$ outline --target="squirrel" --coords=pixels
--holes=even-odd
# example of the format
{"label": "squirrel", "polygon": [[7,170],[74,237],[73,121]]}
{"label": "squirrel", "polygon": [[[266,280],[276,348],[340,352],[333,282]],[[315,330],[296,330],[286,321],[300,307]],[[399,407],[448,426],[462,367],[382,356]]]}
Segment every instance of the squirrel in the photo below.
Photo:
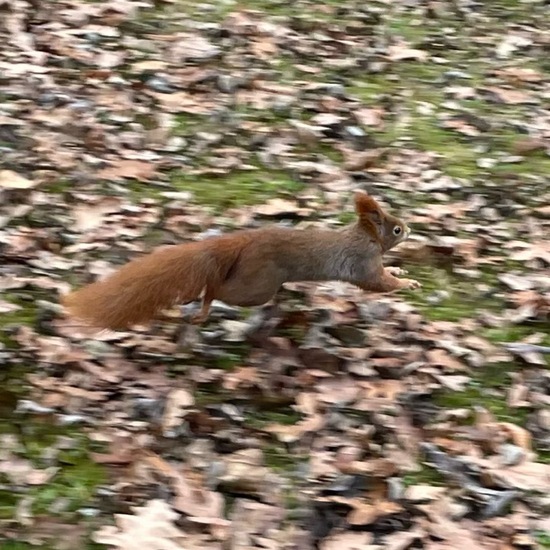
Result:
{"label": "squirrel", "polygon": [[272,300],[285,282],[338,280],[351,283],[366,291],[381,292],[420,288],[419,281],[397,278],[406,272],[400,269],[383,266],[381,255],[409,237],[410,230],[404,222],[388,213],[367,192],[357,191],[354,197],[357,220],[341,229],[329,230],[316,228],[296,229],[272,226],[256,229],[247,229],[182,244],[162,247],[129,262],[109,276],[63,296],[61,302],[69,314],[96,328],[120,330],[151,321],[163,310],[178,304],[190,303],[202,297],[202,308],[189,322],[202,325],[208,318],[211,302],[216,299],[231,305],[248,307],[263,305]]}

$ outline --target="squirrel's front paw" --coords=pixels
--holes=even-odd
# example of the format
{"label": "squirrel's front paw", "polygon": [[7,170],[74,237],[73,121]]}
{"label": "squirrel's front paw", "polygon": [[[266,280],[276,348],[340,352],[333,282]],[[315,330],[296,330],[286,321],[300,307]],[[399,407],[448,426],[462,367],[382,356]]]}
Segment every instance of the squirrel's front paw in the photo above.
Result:
{"label": "squirrel's front paw", "polygon": [[410,290],[419,289],[422,287],[421,283],[415,280],[411,279],[402,279],[402,288],[405,289]]}
{"label": "squirrel's front paw", "polygon": [[399,267],[394,266],[390,266],[385,268],[386,272],[393,276],[398,277],[402,276],[407,274],[407,271]]}

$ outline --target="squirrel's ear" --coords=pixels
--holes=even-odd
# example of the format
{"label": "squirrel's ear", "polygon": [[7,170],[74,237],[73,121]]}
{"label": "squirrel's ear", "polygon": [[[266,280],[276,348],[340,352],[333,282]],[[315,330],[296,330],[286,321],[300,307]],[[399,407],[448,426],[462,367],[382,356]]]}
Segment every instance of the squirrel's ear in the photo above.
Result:
{"label": "squirrel's ear", "polygon": [[364,225],[371,226],[374,224],[379,225],[382,221],[382,211],[377,201],[366,193],[358,190],[354,195],[356,212],[360,220]]}

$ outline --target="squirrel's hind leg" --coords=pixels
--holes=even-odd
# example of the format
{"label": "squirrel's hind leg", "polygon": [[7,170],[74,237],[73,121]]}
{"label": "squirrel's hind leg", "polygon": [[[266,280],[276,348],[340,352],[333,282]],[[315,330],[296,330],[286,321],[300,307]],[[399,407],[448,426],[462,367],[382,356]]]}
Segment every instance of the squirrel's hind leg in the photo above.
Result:
{"label": "squirrel's hind leg", "polygon": [[204,294],[200,311],[195,314],[191,318],[189,322],[192,324],[197,325],[203,324],[208,319],[210,310],[211,304],[215,297],[214,292],[207,287]]}

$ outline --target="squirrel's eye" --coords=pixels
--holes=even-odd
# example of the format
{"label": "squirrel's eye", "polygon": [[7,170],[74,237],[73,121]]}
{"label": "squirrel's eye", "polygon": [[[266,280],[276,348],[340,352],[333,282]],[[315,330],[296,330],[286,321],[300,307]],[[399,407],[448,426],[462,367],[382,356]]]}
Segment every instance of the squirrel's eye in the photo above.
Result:
{"label": "squirrel's eye", "polygon": [[399,226],[395,226],[393,229],[393,234],[396,236],[400,235],[402,232],[402,228]]}

